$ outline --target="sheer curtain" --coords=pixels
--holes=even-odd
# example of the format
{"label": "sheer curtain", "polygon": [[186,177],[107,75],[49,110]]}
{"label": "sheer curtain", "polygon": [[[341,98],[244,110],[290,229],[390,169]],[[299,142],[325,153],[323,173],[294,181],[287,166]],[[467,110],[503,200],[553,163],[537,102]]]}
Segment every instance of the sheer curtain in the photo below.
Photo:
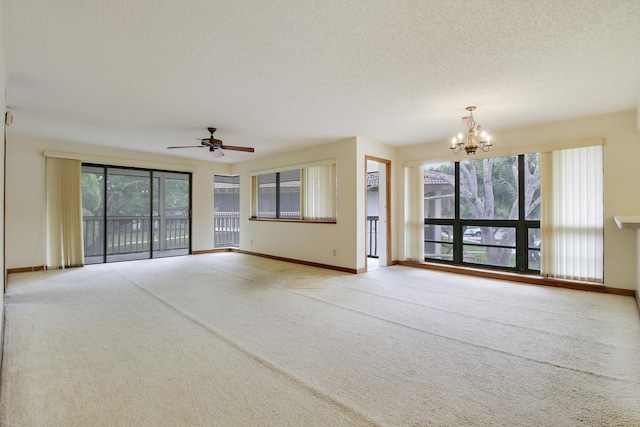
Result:
{"label": "sheer curtain", "polygon": [[542,276],[601,283],[603,282],[603,162],[602,145],[585,147],[542,153],[541,172],[542,213],[541,220],[541,256],[542,260],[541,271]]}
{"label": "sheer curtain", "polygon": [[301,169],[302,173],[302,187],[301,191],[302,207],[301,218],[308,220],[317,220],[336,221],[336,163],[328,163]]}
{"label": "sheer curtain", "polygon": [[46,161],[46,211],[47,233],[47,268],[61,268],[83,266],[84,262],[82,231],[82,200],[81,177],[81,161],[48,157]]}
{"label": "sheer curtain", "polygon": [[424,165],[417,166],[405,167],[405,260],[416,262],[424,262]]}

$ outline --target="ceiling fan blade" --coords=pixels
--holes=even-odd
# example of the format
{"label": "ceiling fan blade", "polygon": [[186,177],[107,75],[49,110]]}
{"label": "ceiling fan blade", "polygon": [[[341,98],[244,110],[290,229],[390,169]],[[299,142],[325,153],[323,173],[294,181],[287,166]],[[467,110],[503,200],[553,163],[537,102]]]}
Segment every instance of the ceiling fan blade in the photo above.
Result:
{"label": "ceiling fan blade", "polygon": [[224,156],[223,150],[229,150],[254,153],[255,151],[253,147],[230,146],[224,145],[222,140],[217,139],[213,137],[213,135],[217,128],[210,127],[207,128],[211,135],[210,138],[195,138],[202,144],[199,146],[181,146],[167,147],[170,148],[185,148],[208,147],[211,152],[213,153],[214,157],[218,158]]}
{"label": "ceiling fan blade", "polygon": [[198,145],[194,146],[172,146],[166,148],[168,149],[187,148],[202,148],[205,146],[201,145]]}
{"label": "ceiling fan blade", "polygon": [[220,145],[220,148],[223,149],[230,150],[247,152],[251,152],[251,153],[255,152],[254,148],[250,147],[231,146],[225,145]]}

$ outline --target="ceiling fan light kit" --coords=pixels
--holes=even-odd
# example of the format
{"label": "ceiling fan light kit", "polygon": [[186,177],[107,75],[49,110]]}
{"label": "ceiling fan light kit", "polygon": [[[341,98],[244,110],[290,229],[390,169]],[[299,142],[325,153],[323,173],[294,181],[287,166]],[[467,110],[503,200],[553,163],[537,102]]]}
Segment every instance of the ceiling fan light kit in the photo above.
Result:
{"label": "ceiling fan light kit", "polygon": [[201,143],[201,145],[183,146],[173,146],[167,147],[167,149],[188,148],[209,148],[209,151],[212,152],[215,158],[219,158],[224,156],[223,150],[227,150],[247,152],[251,153],[255,152],[254,148],[250,147],[245,147],[224,145],[222,140],[216,139],[213,137],[213,133],[217,130],[213,127],[209,127],[208,130],[210,133],[210,138],[197,138]]}

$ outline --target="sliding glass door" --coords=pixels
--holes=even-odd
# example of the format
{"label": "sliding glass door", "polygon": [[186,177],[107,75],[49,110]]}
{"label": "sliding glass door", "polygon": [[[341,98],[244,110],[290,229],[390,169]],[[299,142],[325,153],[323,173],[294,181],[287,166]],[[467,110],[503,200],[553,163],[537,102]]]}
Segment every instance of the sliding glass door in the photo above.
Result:
{"label": "sliding glass door", "polygon": [[190,186],[191,174],[137,169],[84,165],[83,170],[83,222],[85,258],[85,264],[141,259],[166,256],[182,255],[190,253],[190,203],[191,195]]}
{"label": "sliding glass door", "polygon": [[188,254],[190,245],[190,182],[189,175],[185,174],[162,172],[153,172],[153,178],[153,257],[161,257]]}
{"label": "sliding glass door", "polygon": [[82,185],[83,236],[84,254],[85,264],[104,263],[105,243],[105,196],[106,172],[104,167],[83,166],[81,179]]}
{"label": "sliding glass door", "polygon": [[106,193],[106,262],[151,258],[150,244],[152,236],[150,212],[151,180],[151,172],[138,170],[114,168],[107,168]]}

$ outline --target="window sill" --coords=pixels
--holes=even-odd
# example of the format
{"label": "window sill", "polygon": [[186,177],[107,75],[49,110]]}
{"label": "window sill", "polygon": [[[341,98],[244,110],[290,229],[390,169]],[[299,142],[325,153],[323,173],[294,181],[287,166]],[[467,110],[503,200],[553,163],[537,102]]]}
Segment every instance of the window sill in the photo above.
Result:
{"label": "window sill", "polygon": [[250,221],[267,222],[278,222],[301,223],[324,224],[337,224],[337,220],[313,220],[293,219],[271,218],[249,218]]}

